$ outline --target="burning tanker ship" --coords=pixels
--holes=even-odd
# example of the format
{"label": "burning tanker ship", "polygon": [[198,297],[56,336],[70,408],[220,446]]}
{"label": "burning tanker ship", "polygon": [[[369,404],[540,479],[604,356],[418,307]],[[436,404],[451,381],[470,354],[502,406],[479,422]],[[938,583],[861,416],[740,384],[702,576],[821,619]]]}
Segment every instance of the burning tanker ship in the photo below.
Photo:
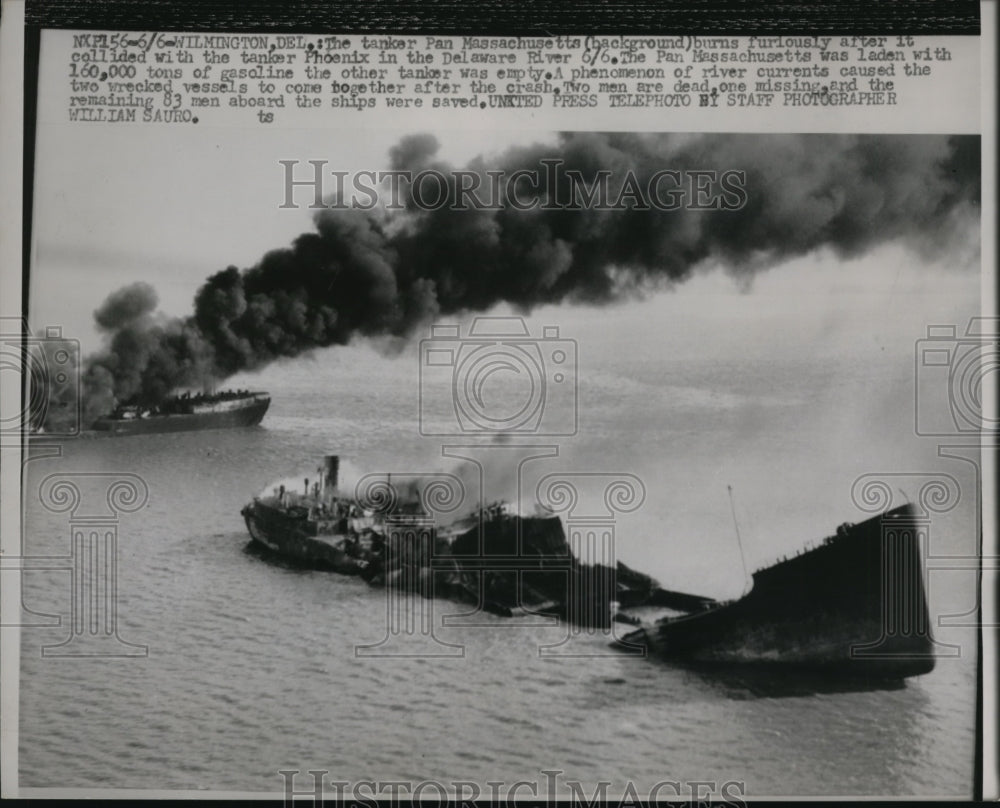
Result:
{"label": "burning tanker ship", "polygon": [[[241,511],[253,542],[292,563],[362,577],[370,583],[463,601],[502,615],[545,612],[586,627],[607,629],[616,621],[637,627],[615,644],[639,645],[673,660],[698,663],[776,664],[870,679],[897,680],[929,672],[934,665],[913,506],[907,505],[857,525],[845,524],[817,547],[754,573],[752,589],[738,600],[726,601],[663,589],[655,580],[618,562],[614,567],[583,563],[573,555],[558,516],[519,516],[499,502],[438,529],[418,498],[394,503],[391,512],[342,495],[337,489],[339,459],[328,455],[318,481],[298,495],[281,486],[247,504]],[[649,621],[650,612],[662,617]]]}
{"label": "burning tanker ship", "polygon": [[254,426],[260,423],[268,409],[271,400],[268,393],[242,390],[207,394],[183,394],[172,397],[154,406],[144,406],[134,401],[121,404],[111,413],[97,419],[90,427],[94,432],[122,436],[169,432],[191,431]]}

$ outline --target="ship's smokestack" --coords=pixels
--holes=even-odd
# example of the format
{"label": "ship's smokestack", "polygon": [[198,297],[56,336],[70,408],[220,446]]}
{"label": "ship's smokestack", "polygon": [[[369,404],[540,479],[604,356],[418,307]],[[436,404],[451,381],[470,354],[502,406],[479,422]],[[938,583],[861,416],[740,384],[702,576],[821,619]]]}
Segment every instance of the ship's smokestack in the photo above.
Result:
{"label": "ship's smokestack", "polygon": [[335,455],[329,455],[324,458],[325,471],[324,476],[324,487],[325,491],[332,492],[336,490],[338,485],[339,465],[339,456]]}

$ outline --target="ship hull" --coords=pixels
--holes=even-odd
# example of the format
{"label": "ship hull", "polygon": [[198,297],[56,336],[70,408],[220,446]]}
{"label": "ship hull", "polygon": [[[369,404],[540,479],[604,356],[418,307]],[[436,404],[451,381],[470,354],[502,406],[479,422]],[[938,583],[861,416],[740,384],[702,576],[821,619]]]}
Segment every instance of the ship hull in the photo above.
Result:
{"label": "ship hull", "polygon": [[259,425],[269,407],[270,399],[255,401],[243,407],[214,412],[178,413],[130,419],[99,418],[90,429],[110,435],[123,436],[245,427]]}
{"label": "ship hull", "polygon": [[901,678],[927,673],[935,666],[919,549],[920,528],[910,505],[852,527],[819,547],[755,573],[752,591],[741,599],[678,618],[667,618],[632,635],[633,640],[642,639],[665,656],[703,664],[780,664],[833,673],[872,678]]}
{"label": "ship hull", "polygon": [[327,570],[349,575],[359,575],[368,567],[365,562],[348,554],[343,547],[344,536],[310,535],[306,519],[298,520],[302,524],[291,523],[287,515],[281,511],[259,502],[244,507],[242,513],[250,536],[253,542],[295,564],[315,569]]}

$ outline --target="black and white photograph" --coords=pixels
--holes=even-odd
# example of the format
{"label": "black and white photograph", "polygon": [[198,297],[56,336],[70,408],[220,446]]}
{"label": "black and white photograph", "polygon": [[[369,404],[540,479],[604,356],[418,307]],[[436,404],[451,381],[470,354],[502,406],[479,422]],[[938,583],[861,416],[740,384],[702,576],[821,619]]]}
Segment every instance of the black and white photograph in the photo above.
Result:
{"label": "black and white photograph", "polygon": [[[17,723],[3,753],[17,796],[225,796],[373,800],[564,800],[622,805],[701,799],[741,806],[761,798],[970,798],[983,794],[983,607],[992,590],[992,474],[998,322],[992,311],[992,230],[984,231],[985,136],[958,118],[891,130],[880,121],[923,115],[916,83],[959,57],[980,63],[942,36],[859,43],[836,37],[540,41],[292,35],[59,30],[40,33],[36,103],[21,301],[4,298],[4,519],[19,517],[18,535],[4,534],[4,647],[17,649],[3,676]],[[977,86],[942,93],[978,121]],[[841,78],[819,91],[798,70]],[[775,123],[740,129],[741,112]]]}

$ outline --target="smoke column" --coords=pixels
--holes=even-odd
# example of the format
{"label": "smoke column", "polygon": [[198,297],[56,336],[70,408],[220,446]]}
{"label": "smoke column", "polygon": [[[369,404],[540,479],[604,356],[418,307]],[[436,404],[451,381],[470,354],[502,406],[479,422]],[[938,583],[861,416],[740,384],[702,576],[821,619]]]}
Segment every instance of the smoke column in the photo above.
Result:
{"label": "smoke column", "polygon": [[[979,137],[788,135],[668,135],[569,133],[551,145],[512,148],[489,163],[478,157],[465,169],[473,172],[536,170],[541,181],[540,197],[567,198],[571,192],[562,173],[549,182],[543,161],[556,160],[587,178],[609,169],[612,199],[629,172],[643,182],[660,170],[745,170],[747,202],[740,210],[581,209],[418,209],[404,187],[402,210],[320,210],[315,217],[315,229],[298,237],[289,247],[273,250],[247,270],[230,266],[208,278],[196,295],[191,316],[172,320],[156,315],[156,292],[141,282],[114,292],[94,314],[107,339],[106,349],[86,362],[84,392],[87,423],[116,402],[134,398],[153,405],[177,388],[200,386],[316,348],[347,343],[358,337],[406,337],[437,316],[487,309],[504,301],[527,313],[536,305],[564,302],[603,303],[668,288],[687,279],[700,266],[721,266],[744,285],[764,268],[824,247],[850,258],[886,241],[905,240],[920,254],[939,249],[979,213]],[[393,170],[437,169],[447,176],[449,201],[459,194],[451,167],[437,159],[438,142],[430,135],[404,137],[389,153]]]}

